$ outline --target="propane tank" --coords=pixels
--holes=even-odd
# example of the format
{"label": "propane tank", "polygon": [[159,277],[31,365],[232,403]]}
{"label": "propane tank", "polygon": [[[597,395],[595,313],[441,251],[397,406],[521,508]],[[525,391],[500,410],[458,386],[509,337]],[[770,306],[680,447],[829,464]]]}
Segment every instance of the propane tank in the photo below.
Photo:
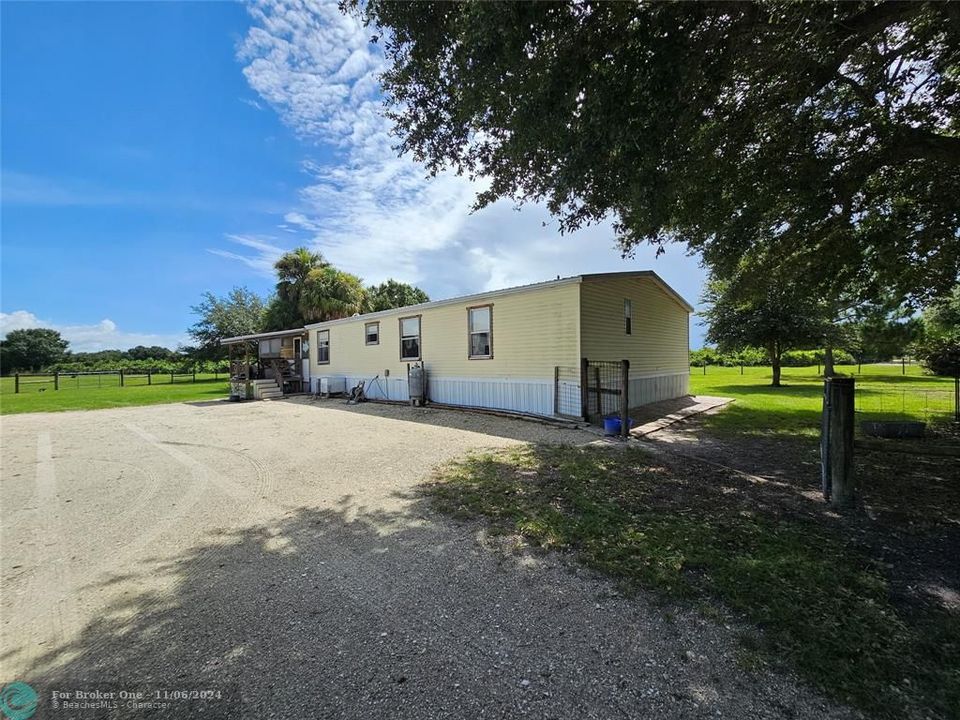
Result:
{"label": "propane tank", "polygon": [[409,367],[408,377],[409,397],[411,405],[424,405],[426,397],[426,379],[425,370],[420,363],[416,363]]}

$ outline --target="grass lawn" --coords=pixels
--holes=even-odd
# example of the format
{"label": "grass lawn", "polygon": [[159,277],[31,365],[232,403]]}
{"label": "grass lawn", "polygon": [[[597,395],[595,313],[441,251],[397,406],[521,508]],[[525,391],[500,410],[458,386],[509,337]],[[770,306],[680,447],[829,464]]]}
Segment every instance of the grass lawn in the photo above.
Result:
{"label": "grass lawn", "polygon": [[21,378],[21,393],[14,393],[14,377],[0,378],[0,414],[80,410],[204,400],[213,400],[226,397],[229,391],[228,382],[222,374],[216,379],[211,375],[198,374],[196,384],[188,377],[178,377],[174,383],[170,383],[170,376],[157,374],[152,378],[153,383],[148,386],[145,376],[128,377],[124,387],[118,387],[118,376],[62,376],[60,390],[55,390],[53,382],[36,378]]}
{"label": "grass lawn", "polygon": [[[692,368],[689,388],[692,394],[732,397],[737,401],[722,412],[705,418],[704,423],[708,429],[728,433],[758,435],[787,435],[813,438],[818,437],[822,399],[823,378],[818,375],[816,367],[784,368],[782,378],[783,388],[770,387],[771,368],[746,367],[742,376],[740,369],[709,366],[704,374],[700,368]],[[858,419],[902,419],[919,420],[935,424],[952,420],[954,407],[954,383],[952,379],[924,375],[918,366],[907,366],[907,375],[902,375],[900,365],[863,365],[861,374],[857,374],[857,367],[838,366],[838,372],[856,377],[856,407]]]}
{"label": "grass lawn", "polygon": [[[485,518],[496,532],[517,536],[518,542],[572,553],[582,562],[620,581],[627,590],[650,589],[669,599],[694,602],[710,610],[718,600],[758,629],[743,636],[741,662],[750,669],[765,664],[790,668],[835,699],[855,705],[874,717],[960,717],[960,607],[946,607],[936,597],[938,580],[951,593],[950,566],[955,563],[960,497],[957,476],[931,463],[912,475],[908,466],[897,469],[895,482],[872,489],[894,507],[915,482],[926,486],[943,512],[942,535],[918,535],[912,516],[884,515],[874,522],[862,517],[841,517],[827,511],[809,484],[756,483],[734,473],[676,456],[656,456],[639,449],[540,447],[476,454],[442,469],[425,490],[439,510],[463,518]],[[927,553],[933,558],[932,590],[910,571]],[[893,565],[906,568],[902,577],[891,572]],[[757,412],[784,412],[777,408]]]}

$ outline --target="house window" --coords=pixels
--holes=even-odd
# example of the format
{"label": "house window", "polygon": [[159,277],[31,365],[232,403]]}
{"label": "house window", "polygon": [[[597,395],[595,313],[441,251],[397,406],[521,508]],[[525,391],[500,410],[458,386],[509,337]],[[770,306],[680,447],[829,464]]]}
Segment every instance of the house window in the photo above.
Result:
{"label": "house window", "polygon": [[400,360],[419,360],[421,356],[420,341],[420,316],[400,318]]}
{"label": "house window", "polygon": [[330,345],[329,330],[319,330],[317,333],[317,364],[329,364],[330,360]]}
{"label": "house window", "polygon": [[629,299],[624,299],[624,322],[625,334],[629,335],[632,334],[632,301]]}
{"label": "house window", "polygon": [[469,359],[483,359],[492,358],[492,305],[468,308]]}
{"label": "house window", "polygon": [[379,322],[365,323],[365,345],[379,345]]}

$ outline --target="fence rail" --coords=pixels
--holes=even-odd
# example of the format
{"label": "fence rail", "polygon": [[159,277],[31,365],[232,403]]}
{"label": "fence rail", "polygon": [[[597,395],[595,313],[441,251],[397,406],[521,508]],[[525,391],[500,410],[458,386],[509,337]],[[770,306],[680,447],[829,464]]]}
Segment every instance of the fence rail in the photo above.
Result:
{"label": "fence rail", "polygon": [[55,391],[70,389],[75,390],[109,387],[119,387],[190,382],[216,381],[222,378],[229,379],[229,371],[225,367],[216,369],[211,373],[199,373],[193,368],[174,372],[146,369],[91,371],[70,371],[47,373],[17,373],[13,374],[14,386],[14,394],[34,390],[41,392],[51,389]]}

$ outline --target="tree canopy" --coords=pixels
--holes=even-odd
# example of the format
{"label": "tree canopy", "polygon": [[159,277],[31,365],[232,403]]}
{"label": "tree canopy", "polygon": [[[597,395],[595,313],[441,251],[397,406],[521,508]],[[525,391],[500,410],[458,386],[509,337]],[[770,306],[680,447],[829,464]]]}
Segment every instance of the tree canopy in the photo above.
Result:
{"label": "tree canopy", "polygon": [[960,270],[960,17],[957,3],[883,2],[803,3],[788,1],[721,3],[509,3],[345,2],[374,26],[391,64],[382,80],[402,148],[436,172],[445,168],[490,181],[476,201],[481,207],[499,198],[546,203],[565,232],[612,217],[625,255],[639,244],[678,241],[699,252],[716,276],[732,276],[752,254],[774,255],[807,283],[806,292],[831,299],[854,290],[859,301],[889,294],[919,304],[953,286]]}
{"label": "tree canopy", "polygon": [[263,330],[278,330],[298,327],[308,323],[340,318],[358,313],[384,310],[429,301],[427,294],[417,287],[391,279],[378,285],[364,287],[361,279],[328,263],[321,254],[302,247],[285,254],[275,263],[278,279],[275,294],[266,308]]}
{"label": "tree canopy", "polygon": [[772,277],[761,287],[755,287],[753,293],[741,293],[733,282],[715,279],[709,281],[703,299],[708,307],[701,313],[709,323],[706,341],[716,344],[722,352],[739,351],[752,347],[764,348],[772,367],[772,385],[779,388],[783,352],[789,350],[820,346],[824,338],[824,328],[831,322],[823,307],[808,299],[781,278]]}
{"label": "tree canopy", "polygon": [[262,329],[265,310],[264,302],[258,295],[244,287],[235,287],[225,297],[218,297],[210,292],[204,293],[201,303],[192,307],[192,312],[200,318],[187,332],[199,346],[190,352],[196,357],[206,359],[222,358],[226,356],[226,349],[218,345],[223,338],[256,333]]}
{"label": "tree canopy", "polygon": [[374,312],[429,302],[430,298],[422,289],[409,284],[390,279],[382,283],[367,288],[367,311]]}
{"label": "tree canopy", "polygon": [[36,372],[63,359],[66,354],[69,343],[63,339],[57,330],[43,328],[11,330],[0,343],[0,368],[4,374],[25,370]]}
{"label": "tree canopy", "polygon": [[916,354],[930,371],[939,375],[960,376],[960,283],[950,294],[938,300],[925,309],[922,315],[923,326],[922,337],[916,344]]}
{"label": "tree canopy", "polygon": [[328,265],[324,267],[313,269],[305,280],[302,291],[300,308],[306,322],[315,322],[343,318],[363,311],[366,299],[366,291],[359,277]]}

